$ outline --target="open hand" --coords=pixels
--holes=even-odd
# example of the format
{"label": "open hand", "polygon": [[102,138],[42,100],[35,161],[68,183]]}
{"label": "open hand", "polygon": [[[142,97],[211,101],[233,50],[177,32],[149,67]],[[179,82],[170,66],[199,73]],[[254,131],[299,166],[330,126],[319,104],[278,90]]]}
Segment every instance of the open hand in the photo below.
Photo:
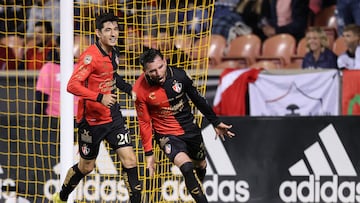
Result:
{"label": "open hand", "polygon": [[235,135],[234,133],[229,130],[232,126],[233,125],[228,125],[223,123],[222,121],[218,126],[215,127],[216,135],[215,139],[217,139],[217,137],[220,137],[223,141],[225,140],[225,136],[229,137],[230,138],[234,137]]}
{"label": "open hand", "polygon": [[118,97],[114,94],[104,94],[102,99],[101,102],[103,105],[109,108],[116,103],[116,98]]}
{"label": "open hand", "polygon": [[155,171],[155,159],[153,155],[148,156],[144,157],[146,158],[146,168],[149,170],[149,174],[151,178],[154,175]]}

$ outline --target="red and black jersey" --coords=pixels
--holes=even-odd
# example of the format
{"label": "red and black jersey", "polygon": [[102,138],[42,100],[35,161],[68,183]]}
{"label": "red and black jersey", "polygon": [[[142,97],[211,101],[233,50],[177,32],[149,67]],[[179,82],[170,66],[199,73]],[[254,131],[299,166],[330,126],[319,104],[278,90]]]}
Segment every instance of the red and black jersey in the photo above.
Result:
{"label": "red and black jersey", "polygon": [[114,93],[116,87],[125,92],[131,94],[132,87],[121,78],[116,72],[118,66],[119,54],[115,47],[110,55],[109,55],[102,49],[98,43],[96,43],[85,50],[81,55],[78,63],[67,85],[67,91],[79,97],[78,110],[76,119],[79,123],[84,117],[90,125],[97,125],[111,122],[115,116],[121,114],[119,104],[113,105],[110,109],[101,104],[102,95],[105,94]]}
{"label": "red and black jersey", "polygon": [[188,132],[192,132],[199,129],[198,125],[194,123],[194,117],[191,111],[191,107],[189,103],[189,98],[206,118],[216,127],[220,122],[216,115],[204,97],[201,96],[184,70],[171,67],[167,67],[167,72],[166,79],[163,85],[154,85],[150,83],[144,74],[139,77],[135,83],[133,90],[136,94],[136,99],[135,104],[137,112],[142,142],[145,152],[150,152],[152,149],[152,134],[153,130],[158,134],[180,136]]}

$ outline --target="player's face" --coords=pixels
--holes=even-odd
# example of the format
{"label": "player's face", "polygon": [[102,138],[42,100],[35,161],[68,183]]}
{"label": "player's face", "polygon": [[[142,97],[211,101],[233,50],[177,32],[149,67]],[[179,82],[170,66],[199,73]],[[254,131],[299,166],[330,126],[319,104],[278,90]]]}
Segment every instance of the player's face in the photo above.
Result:
{"label": "player's face", "polygon": [[119,29],[118,24],[116,21],[110,22],[111,21],[103,23],[103,28],[100,30],[96,30],[97,37],[99,38],[99,41],[102,46],[108,47],[112,47],[116,45],[117,43],[118,38],[119,34]]}
{"label": "player's face", "polygon": [[35,41],[36,45],[42,45],[46,44],[48,39],[51,38],[51,33],[47,34],[44,26],[35,26],[34,30],[35,36]]}
{"label": "player's face", "polygon": [[322,46],[321,47],[321,42],[320,35],[316,32],[308,32],[306,36],[307,42],[307,44],[310,50],[315,52],[321,50]]}
{"label": "player's face", "polygon": [[162,57],[158,56],[153,60],[155,61],[146,64],[145,74],[154,82],[159,84],[163,84],[164,83],[166,79],[166,75],[167,63],[165,59],[161,59],[161,58]]}

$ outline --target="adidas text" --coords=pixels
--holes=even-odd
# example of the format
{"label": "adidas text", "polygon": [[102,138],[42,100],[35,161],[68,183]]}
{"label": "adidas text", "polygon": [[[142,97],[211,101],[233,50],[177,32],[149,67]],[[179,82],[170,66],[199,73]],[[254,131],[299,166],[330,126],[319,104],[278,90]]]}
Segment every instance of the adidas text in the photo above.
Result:
{"label": "adidas text", "polygon": [[[84,183],[82,180],[76,188],[76,194],[75,199],[81,199],[86,198],[87,201],[100,201],[98,200],[106,201],[110,201],[123,200],[125,203],[129,198],[128,192],[123,180],[117,181],[113,179],[109,179],[103,180],[100,176],[100,174],[95,174],[93,179],[88,180]],[[47,181],[44,187],[44,193],[47,198],[50,199],[52,195],[51,191],[56,187],[56,191],[59,191],[59,180],[52,179]]]}
{"label": "adidas text", "polygon": [[[213,179],[205,181],[204,180],[203,187],[209,202],[215,202],[219,201],[226,202],[247,202],[250,198],[249,185],[246,181],[240,180],[237,181],[232,179],[228,179],[220,180],[218,175],[212,175]],[[187,201],[191,200],[191,196],[185,192],[186,188],[184,181],[178,182],[180,181],[175,181],[169,180],[164,183],[162,187],[162,195],[166,201],[175,201],[179,199],[184,200],[182,201]],[[173,191],[170,193],[167,191]]]}
{"label": "adidas text", "polygon": [[332,175],[332,180],[322,181],[315,179],[314,175],[310,175],[308,180],[303,181],[299,182],[295,181],[285,181],[280,185],[279,190],[279,195],[283,202],[333,202],[343,202],[354,203],[360,201],[360,183],[353,181],[343,181],[339,182],[339,179],[337,175]]}

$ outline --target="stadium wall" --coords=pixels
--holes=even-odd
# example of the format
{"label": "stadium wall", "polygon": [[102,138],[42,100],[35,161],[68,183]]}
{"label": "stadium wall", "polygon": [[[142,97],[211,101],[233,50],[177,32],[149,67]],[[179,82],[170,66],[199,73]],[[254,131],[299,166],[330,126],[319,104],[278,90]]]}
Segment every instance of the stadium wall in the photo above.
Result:
{"label": "stadium wall", "polygon": [[[360,170],[359,166],[360,132],[360,117],[352,116],[340,116],[336,117],[221,117],[227,123],[231,123],[236,136],[223,142],[214,139],[215,135],[212,127],[203,122],[203,129],[204,138],[208,151],[208,161],[207,174],[204,185],[209,202],[240,202],[263,203],[296,202],[358,202],[360,182],[359,176]],[[4,202],[11,194],[13,190],[17,190],[17,196],[25,199],[30,202],[47,202],[58,185],[59,132],[55,129],[59,128],[57,118],[44,117],[40,118],[32,118],[12,115],[9,119],[0,118],[1,125],[0,132],[1,137],[7,139],[0,139],[0,181],[2,188],[0,195],[0,202]],[[90,176],[87,184],[79,187],[80,192],[75,193],[82,199],[93,202],[113,202],[118,199],[122,202],[126,202],[127,195],[122,193],[125,189],[122,182],[115,176],[104,176],[112,171],[100,169]],[[181,202],[190,200],[184,191],[184,184],[182,179],[173,179],[164,182],[157,192],[167,202],[176,200]],[[115,162],[111,160],[98,166],[110,168]],[[23,129],[17,123],[27,123],[34,128]],[[174,176],[178,176],[178,170],[171,170]],[[101,157],[101,161],[110,157]]]}

